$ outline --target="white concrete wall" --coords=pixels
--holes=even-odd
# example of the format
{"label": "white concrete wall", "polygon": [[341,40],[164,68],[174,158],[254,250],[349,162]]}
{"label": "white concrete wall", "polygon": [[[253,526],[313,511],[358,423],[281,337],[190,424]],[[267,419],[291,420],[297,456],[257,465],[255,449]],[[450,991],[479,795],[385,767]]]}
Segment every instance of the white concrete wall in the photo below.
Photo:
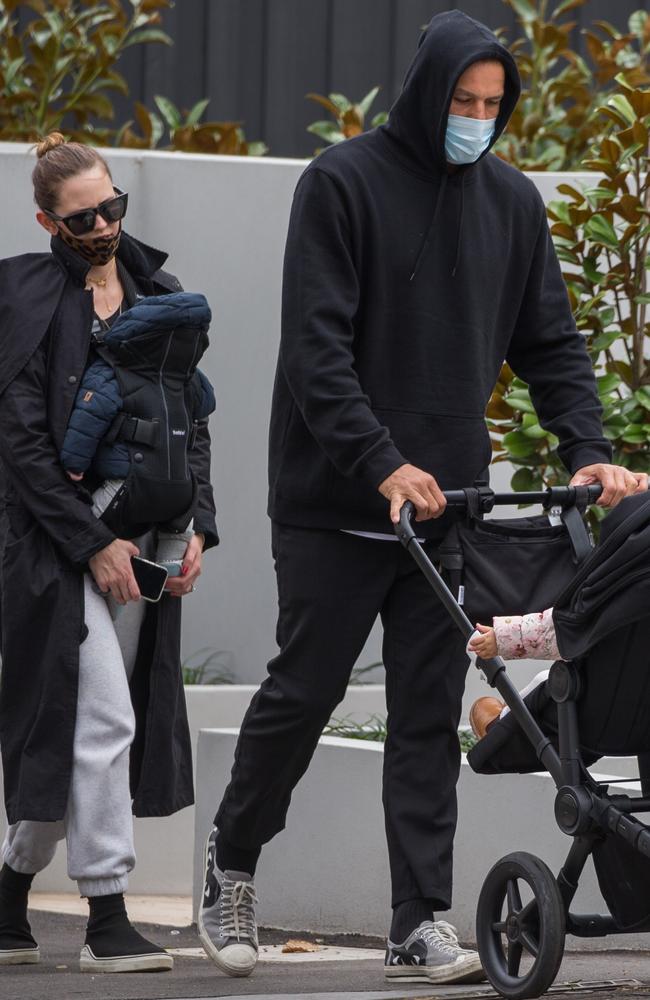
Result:
{"label": "white concrete wall", "polygon": [[[134,893],[191,895],[192,889],[193,868],[192,851],[195,832],[195,807],[189,807],[170,817],[135,820],[135,836],[137,865],[130,879],[130,891]],[[212,727],[239,727],[256,687],[249,685],[193,686],[185,688],[191,739],[195,759],[199,730]],[[348,717],[361,723],[365,722],[369,716],[383,711],[385,702],[383,685],[350,686],[336,714],[338,718]],[[42,892],[75,892],[75,884],[68,880],[65,847],[61,844],[51,865],[36,878],[35,889]],[[4,810],[0,809],[0,844],[4,836],[6,825]],[[2,774],[0,769],[0,802],[3,794]],[[218,804],[216,798],[211,807],[213,815]]]}
{"label": "white concrete wall", "polygon": [[[381,800],[383,745],[326,737],[321,740],[310,768],[295,790],[286,827],[262,852],[256,879],[261,925],[293,930],[386,934],[390,913],[390,889]],[[458,929],[461,940],[474,941],[476,906],[483,880],[495,861],[513,851],[526,851],[542,858],[556,875],[566,859],[572,841],[556,825],[553,810],[555,787],[547,774],[484,776],[474,774],[463,758],[458,788],[459,818],[455,844],[453,909],[445,915]],[[194,882],[195,914],[203,884],[203,846],[212,824],[212,802],[222,794],[229,770],[237,732],[209,730],[200,732],[198,756],[198,787]],[[575,901],[574,912],[607,912],[589,861]],[[606,939],[609,948],[649,948],[650,935],[635,934]],[[567,938],[567,947],[573,950],[603,949],[604,940]],[[635,786],[620,785],[617,789],[633,795]],[[423,768],[436,763],[422,761]]]}
{"label": "white concrete wall", "polygon": [[[238,682],[258,683],[264,675],[266,662],[274,655],[276,601],[266,506],[266,447],[269,407],[278,344],[282,258],[292,194],[305,162],[292,160],[216,157],[173,153],[106,150],[116,184],[130,193],[127,230],[152,245],[170,251],[169,265],[188,289],[206,292],[214,312],[210,349],[202,365],[217,389],[218,408],[211,425],[214,444],[213,474],[222,544],[206,558],[204,576],[198,590],[184,605],[183,656],[188,656],[205,647],[227,651]],[[0,228],[0,257],[47,248],[47,235],[34,221],[30,174],[34,161],[25,144],[0,143],[0,184],[3,224]],[[381,659],[378,627],[358,660],[361,665]],[[560,174],[532,175],[545,199],[554,195]],[[504,489],[509,481],[506,467],[495,466],[495,482]],[[533,671],[524,665],[517,668],[523,683]],[[479,685],[474,680],[471,697]]]}

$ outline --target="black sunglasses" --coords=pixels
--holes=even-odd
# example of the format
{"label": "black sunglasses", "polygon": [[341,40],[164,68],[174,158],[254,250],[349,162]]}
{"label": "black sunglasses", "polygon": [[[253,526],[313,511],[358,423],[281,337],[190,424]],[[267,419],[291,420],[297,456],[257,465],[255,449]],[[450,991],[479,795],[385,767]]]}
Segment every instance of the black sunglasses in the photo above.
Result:
{"label": "black sunglasses", "polygon": [[44,212],[52,220],[64,223],[71,233],[76,236],[80,236],[89,233],[95,228],[96,220],[98,214],[108,223],[116,222],[124,218],[127,210],[128,200],[128,193],[122,192],[117,188],[113,188],[117,195],[104,201],[94,208],[88,208],[63,217],[49,211]]}

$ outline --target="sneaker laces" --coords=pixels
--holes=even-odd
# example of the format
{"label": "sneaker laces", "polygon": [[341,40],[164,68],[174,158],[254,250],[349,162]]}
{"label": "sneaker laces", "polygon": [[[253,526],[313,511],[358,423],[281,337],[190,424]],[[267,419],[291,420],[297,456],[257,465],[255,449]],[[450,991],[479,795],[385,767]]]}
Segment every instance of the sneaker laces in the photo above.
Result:
{"label": "sneaker laces", "polygon": [[239,941],[243,937],[255,942],[256,938],[256,927],[254,911],[254,904],[259,901],[256,895],[253,881],[234,881],[225,876],[222,889],[220,923],[223,934],[229,937],[235,936]]}
{"label": "sneaker laces", "polygon": [[426,943],[434,946],[445,955],[455,958],[464,951],[459,946],[457,933],[455,927],[443,920],[435,922],[431,925],[423,928],[420,932],[420,936]]}

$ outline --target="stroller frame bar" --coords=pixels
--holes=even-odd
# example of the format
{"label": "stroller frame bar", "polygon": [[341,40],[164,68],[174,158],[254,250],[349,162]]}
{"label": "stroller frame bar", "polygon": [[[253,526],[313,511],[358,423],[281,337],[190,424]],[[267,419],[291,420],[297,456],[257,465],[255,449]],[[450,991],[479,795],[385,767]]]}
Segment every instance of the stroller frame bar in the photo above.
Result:
{"label": "stroller frame bar", "polygon": [[[557,787],[556,819],[561,830],[573,839],[565,862],[557,877],[557,885],[565,908],[566,932],[577,937],[589,938],[640,931],[650,931],[650,920],[634,927],[620,928],[611,914],[572,914],[570,908],[578,887],[579,879],[596,843],[603,838],[606,829],[621,837],[637,852],[650,858],[650,828],[629,814],[650,812],[650,752],[639,757],[642,796],[609,795],[607,785],[593,780],[583,763],[579,740],[576,699],[578,689],[576,669],[572,663],[558,662],[553,669],[567,670],[571,684],[569,697],[555,698],[558,715],[558,752],[539,726],[507,674],[503,658],[497,656],[488,660],[476,659],[475,665],[484,675],[488,684],[502,695],[513,716],[531,743],[541,764],[549,773]],[[485,483],[472,488],[445,492],[447,506],[466,509],[480,516],[498,505],[541,504],[545,510],[559,508],[576,518],[601,495],[602,487],[555,487],[539,492],[495,494]],[[413,504],[408,500],[402,507],[395,532],[404,548],[409,552],[467,642],[476,630],[418,540],[411,522],[416,512]]]}
{"label": "stroller frame bar", "polygon": [[[561,761],[549,738],[545,736],[527,709],[517,689],[508,676],[503,659],[498,656],[487,660],[476,659],[476,667],[484,673],[489,684],[502,694],[511,711],[535,748],[537,757],[552,776],[558,788],[565,783]],[[415,509],[408,500],[401,509],[400,521],[395,530],[401,543],[410,553],[464,637],[468,642],[475,629],[416,538],[411,522]],[[457,499],[460,506],[460,498],[466,491],[453,491],[445,496],[460,494]]]}

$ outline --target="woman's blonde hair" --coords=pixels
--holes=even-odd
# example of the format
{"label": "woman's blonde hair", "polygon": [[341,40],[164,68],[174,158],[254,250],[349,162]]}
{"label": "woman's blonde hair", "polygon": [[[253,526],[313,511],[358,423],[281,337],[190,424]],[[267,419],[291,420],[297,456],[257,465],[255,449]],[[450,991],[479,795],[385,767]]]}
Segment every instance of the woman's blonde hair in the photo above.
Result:
{"label": "woman's blonde hair", "polygon": [[105,159],[94,148],[75,141],[68,142],[60,132],[53,132],[40,141],[35,147],[37,162],[32,174],[35,203],[44,211],[54,211],[57,203],[60,185],[66,180],[101,163],[111,180],[112,176]]}

